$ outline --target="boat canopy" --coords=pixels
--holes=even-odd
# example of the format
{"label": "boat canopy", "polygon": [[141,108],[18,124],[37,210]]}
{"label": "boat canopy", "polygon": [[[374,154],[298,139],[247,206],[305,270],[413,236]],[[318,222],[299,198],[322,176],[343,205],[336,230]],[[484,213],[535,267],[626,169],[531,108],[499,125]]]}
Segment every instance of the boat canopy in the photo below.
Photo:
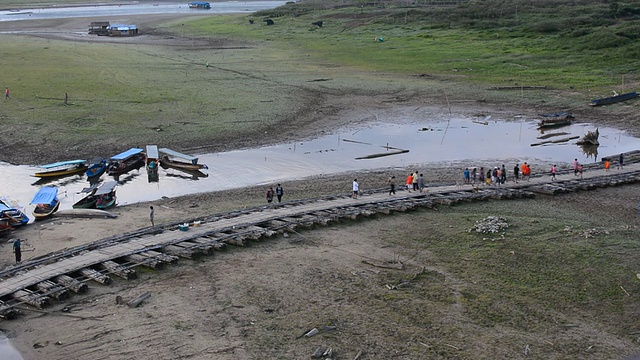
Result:
{"label": "boat canopy", "polygon": [[95,190],[101,184],[96,183],[94,185],[93,183],[90,187],[84,188],[78,193],[89,193]]}
{"label": "boat canopy", "polygon": [[178,152],[170,149],[164,148],[160,148],[159,151],[169,156],[177,157],[189,161],[193,164],[197,164],[198,160],[198,158],[193,156],[181,153]]}
{"label": "boat canopy", "polygon": [[8,207],[5,203],[1,202],[0,203],[0,213],[4,213],[3,212],[8,210],[12,210],[12,208]]}
{"label": "boat canopy", "polygon": [[58,188],[52,187],[42,187],[34,196],[30,204],[52,204],[55,202],[58,192]]}
{"label": "boat canopy", "polygon": [[159,156],[158,149],[157,145],[147,145],[146,147],[146,151],[147,159],[159,159]]}
{"label": "boat canopy", "polygon": [[86,160],[76,159],[78,160],[63,161],[50,164],[42,165],[39,167],[46,169],[54,168],[57,167],[73,165],[84,164],[86,163]]}
{"label": "boat canopy", "polygon": [[115,155],[110,158],[110,160],[125,160],[133,156],[142,152],[143,150],[139,148],[132,148],[128,150],[119,154]]}
{"label": "boat canopy", "polygon": [[189,3],[189,7],[202,8],[210,8],[210,2],[196,1],[195,2],[191,2]]}
{"label": "boat canopy", "polygon": [[115,181],[110,181],[102,184],[98,189],[94,195],[102,195],[107,194],[113,191],[119,182]]}

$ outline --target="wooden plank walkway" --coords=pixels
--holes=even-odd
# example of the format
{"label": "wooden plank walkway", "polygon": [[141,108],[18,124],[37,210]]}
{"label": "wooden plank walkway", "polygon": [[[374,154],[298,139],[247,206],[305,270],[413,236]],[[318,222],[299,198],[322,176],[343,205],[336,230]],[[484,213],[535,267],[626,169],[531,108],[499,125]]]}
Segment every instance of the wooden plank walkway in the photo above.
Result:
{"label": "wooden plank walkway", "polygon": [[[237,216],[223,217],[202,223],[199,227],[190,227],[188,231],[166,230],[158,234],[151,233],[132,236],[121,241],[107,243],[89,251],[61,258],[57,261],[44,264],[36,264],[32,267],[3,277],[0,281],[0,298],[5,299],[10,295],[61,275],[74,273],[86,268],[131,255],[159,249],[188,241],[215,235],[220,235],[230,237],[238,235],[235,229],[252,228],[254,232],[257,225],[273,222],[289,223],[292,218],[313,223],[314,214],[330,214],[341,210],[342,216],[351,209],[364,209],[374,204],[380,213],[389,213],[384,207],[406,208],[411,206],[412,201],[432,201],[446,204],[447,199],[461,199],[466,200],[483,199],[510,191],[524,191],[542,186],[550,186],[560,188],[568,184],[578,185],[582,183],[588,183],[590,179],[606,178],[627,174],[635,176],[635,181],[640,181],[640,162],[627,165],[622,171],[614,169],[607,172],[603,169],[587,170],[580,179],[572,173],[557,175],[557,181],[551,182],[550,176],[541,176],[532,178],[528,181],[512,182],[497,186],[485,186],[480,189],[475,189],[468,185],[458,185],[431,187],[427,193],[401,191],[395,196],[389,196],[387,190],[360,196],[357,200],[347,196],[313,200],[292,204],[266,206],[241,212]],[[361,210],[375,213],[377,211]]]}

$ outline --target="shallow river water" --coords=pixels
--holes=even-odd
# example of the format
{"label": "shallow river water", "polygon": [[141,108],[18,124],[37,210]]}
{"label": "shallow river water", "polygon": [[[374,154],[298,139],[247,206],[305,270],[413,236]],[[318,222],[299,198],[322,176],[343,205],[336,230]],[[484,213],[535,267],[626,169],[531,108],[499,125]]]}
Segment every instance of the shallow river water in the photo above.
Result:
{"label": "shallow river water", "polygon": [[[344,129],[320,138],[265,147],[212,154],[194,154],[210,169],[202,171],[205,178],[173,169],[159,169],[158,182],[150,182],[144,167],[120,176],[117,190],[118,204],[122,205],[201,192],[216,191],[264,184],[265,186],[294,179],[353,171],[386,168],[398,168],[421,164],[420,171],[428,174],[430,163],[434,166],[453,163],[460,167],[461,174],[464,167],[499,166],[495,159],[504,159],[508,168],[521,161],[571,163],[575,157],[582,163],[601,161],[597,154],[586,153],[572,140],[566,143],[535,146],[530,144],[543,141],[534,121],[484,121],[468,118],[458,118],[448,121],[401,124],[377,123],[365,127]],[[89,184],[84,174],[61,178],[45,183],[32,176],[39,169],[34,166],[0,163],[0,170],[3,175],[2,194],[18,201],[31,213],[29,202],[41,185],[59,187],[62,209],[69,208],[82,197],[77,193]],[[597,151],[602,155],[612,155],[640,148],[640,139],[634,138],[621,131],[610,128],[600,128],[600,145]],[[582,135],[596,128],[590,124],[574,124],[545,132],[545,134],[563,132],[568,134],[545,139],[550,140]],[[397,149],[409,150],[407,153],[364,159],[356,159],[373,155],[393,153]],[[102,181],[112,179],[105,174]],[[147,144],[138,144],[142,149]],[[350,184],[345,184],[346,192]]]}

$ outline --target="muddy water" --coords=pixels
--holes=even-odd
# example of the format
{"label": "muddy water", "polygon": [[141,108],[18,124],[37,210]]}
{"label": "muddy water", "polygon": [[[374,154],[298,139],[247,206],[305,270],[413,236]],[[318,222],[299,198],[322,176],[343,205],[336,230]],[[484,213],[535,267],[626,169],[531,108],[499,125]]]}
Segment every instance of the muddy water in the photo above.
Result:
{"label": "muddy water", "polygon": [[[501,165],[487,159],[508,159],[507,168],[514,161],[571,163],[575,157],[583,163],[600,161],[599,155],[586,153],[572,140],[566,143],[536,146],[531,143],[582,135],[596,128],[590,124],[576,124],[548,131],[544,135],[564,132],[568,134],[542,139],[534,121],[514,122],[457,118],[448,122],[444,121],[403,124],[378,123],[359,128],[342,129],[333,134],[315,139],[259,148],[212,154],[199,154],[200,162],[208,165],[209,169],[202,172],[208,177],[202,177],[172,169],[159,169],[158,182],[150,182],[145,169],[135,170],[119,177],[120,184],[117,190],[118,204],[122,205],[200,192],[215,191],[264,184],[264,185],[312,176],[381,168],[395,168],[421,164],[420,170],[427,172],[429,164],[457,163],[462,167]],[[0,164],[2,175],[1,194],[17,200],[27,207],[28,213],[32,210],[28,203],[42,183],[32,176],[36,171],[37,167]],[[640,149],[640,139],[634,138],[621,131],[610,128],[600,128],[600,146],[597,151],[603,156]],[[60,187],[61,209],[69,208],[82,197],[76,193],[89,184],[83,174],[50,181],[47,185]],[[395,153],[397,149],[410,150],[407,153],[363,159],[356,159],[369,156]],[[111,179],[105,173],[101,180]]]}
{"label": "muddy water", "polygon": [[23,360],[23,358],[17,350],[13,346],[7,337],[4,333],[0,332],[0,359],[5,360]]}

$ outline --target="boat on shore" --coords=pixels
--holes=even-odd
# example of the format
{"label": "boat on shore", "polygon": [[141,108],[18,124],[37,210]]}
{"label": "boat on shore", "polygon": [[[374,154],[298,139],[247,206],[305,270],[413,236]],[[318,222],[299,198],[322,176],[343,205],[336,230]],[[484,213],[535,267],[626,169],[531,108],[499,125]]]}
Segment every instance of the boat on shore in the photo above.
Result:
{"label": "boat on shore", "polygon": [[6,218],[0,218],[0,237],[1,237],[10,233],[11,233],[12,229],[10,222],[10,220]]}
{"label": "boat on shore", "polygon": [[110,158],[110,162],[107,169],[109,175],[120,175],[128,172],[134,169],[137,169],[143,166],[145,159],[145,155],[142,149],[136,148],[132,148],[128,150],[119,154],[115,155]]}
{"label": "boat on shore", "polygon": [[195,2],[191,2],[188,4],[189,8],[194,9],[201,9],[206,10],[211,9],[210,2],[196,1]]}
{"label": "boat on shore", "polygon": [[19,226],[26,225],[29,221],[29,219],[25,213],[22,210],[18,209],[23,207],[13,204],[9,200],[4,197],[0,197],[0,219],[8,219],[10,226],[14,227]]}
{"label": "boat on shore", "polygon": [[543,128],[557,127],[569,125],[571,124],[574,118],[571,113],[565,112],[550,114],[538,114],[543,118],[538,124],[538,129]]}
{"label": "boat on shore", "polygon": [[82,198],[78,201],[72,205],[72,208],[77,209],[91,209],[95,208],[96,204],[98,198],[94,195],[97,190],[100,184],[96,183],[87,188],[83,188],[80,192],[80,194],[88,194]]}
{"label": "boat on shore", "polygon": [[89,167],[86,171],[85,173],[88,179],[90,180],[94,180],[100,177],[100,176],[106,172],[108,163],[106,159],[102,158],[98,158],[100,159],[94,159]]}
{"label": "boat on shore", "polygon": [[40,189],[34,196],[29,204],[36,205],[33,211],[33,215],[36,220],[48,218],[49,217],[58,210],[60,203],[59,199],[57,197],[58,189],[54,187],[49,187],[45,186]]}
{"label": "boat on shore", "polygon": [[56,177],[70,175],[78,173],[83,172],[88,168],[86,160],[76,159],[78,160],[63,161],[39,166],[43,171],[36,172],[34,176],[39,178],[48,177]]}
{"label": "boat on shore", "polygon": [[637,98],[640,94],[640,93],[635,91],[627,93],[604,98],[591,100],[590,106],[599,106],[611,104]]}
{"label": "boat on shore", "polygon": [[[204,169],[208,169],[208,166],[204,164],[198,164],[198,158],[190,155],[185,154],[166,148],[162,148],[158,151],[164,155],[160,159],[160,164],[164,167],[169,167],[184,170],[194,171]],[[177,159],[185,160],[186,161],[181,161]]]}
{"label": "boat on shore", "polygon": [[95,195],[97,199],[95,205],[96,209],[105,209],[114,206],[116,202],[116,193],[115,189],[118,183],[117,181],[110,181],[104,183],[96,190]]}

